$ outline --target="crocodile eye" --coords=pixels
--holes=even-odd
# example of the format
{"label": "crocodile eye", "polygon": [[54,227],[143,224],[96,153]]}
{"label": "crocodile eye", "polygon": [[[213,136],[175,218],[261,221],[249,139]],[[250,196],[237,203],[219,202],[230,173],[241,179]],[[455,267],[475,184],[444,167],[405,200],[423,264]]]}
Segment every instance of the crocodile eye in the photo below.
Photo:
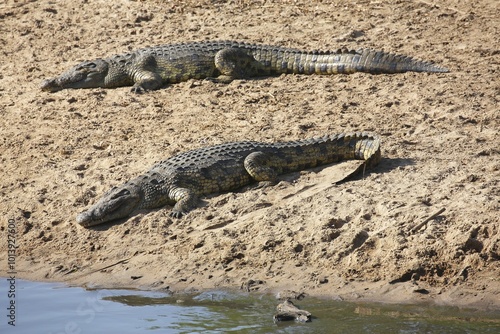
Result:
{"label": "crocodile eye", "polygon": [[122,190],[116,194],[111,197],[111,199],[117,199],[117,198],[125,196],[130,195],[130,191],[128,189],[124,189]]}
{"label": "crocodile eye", "polygon": [[86,64],[82,64],[75,69],[78,71],[88,71],[88,70],[96,68],[98,66],[94,63],[84,63]]}

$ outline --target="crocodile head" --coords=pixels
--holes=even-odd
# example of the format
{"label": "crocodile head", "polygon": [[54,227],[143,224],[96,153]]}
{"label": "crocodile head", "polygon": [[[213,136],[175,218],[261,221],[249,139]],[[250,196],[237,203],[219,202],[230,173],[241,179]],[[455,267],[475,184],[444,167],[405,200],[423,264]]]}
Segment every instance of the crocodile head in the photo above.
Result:
{"label": "crocodile head", "polygon": [[79,214],[76,219],[77,223],[85,227],[87,227],[103,223],[128,216],[138,208],[140,204],[142,196],[142,190],[136,183],[128,182],[121,186],[113,188],[103,195],[101,199],[89,209]]}
{"label": "crocodile head", "polygon": [[105,79],[108,73],[109,65],[104,59],[97,59],[96,60],[83,62],[77,65],[55,78],[47,79],[42,82],[41,89],[45,91],[54,92],[68,88],[88,88],[105,87]]}

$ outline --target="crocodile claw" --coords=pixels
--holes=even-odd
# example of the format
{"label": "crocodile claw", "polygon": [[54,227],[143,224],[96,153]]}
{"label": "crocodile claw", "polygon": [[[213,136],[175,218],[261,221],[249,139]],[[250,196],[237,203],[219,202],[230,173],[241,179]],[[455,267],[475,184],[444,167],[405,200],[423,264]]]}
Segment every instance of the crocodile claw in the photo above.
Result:
{"label": "crocodile claw", "polygon": [[174,218],[180,219],[181,217],[182,219],[182,216],[186,215],[186,212],[178,211],[171,211],[169,215]]}

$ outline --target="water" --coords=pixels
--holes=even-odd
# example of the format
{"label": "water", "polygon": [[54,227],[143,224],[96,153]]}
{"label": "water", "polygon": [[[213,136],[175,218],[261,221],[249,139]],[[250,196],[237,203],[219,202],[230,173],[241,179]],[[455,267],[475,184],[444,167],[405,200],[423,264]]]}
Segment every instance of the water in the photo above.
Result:
{"label": "water", "polygon": [[[273,297],[216,291],[189,296],[176,295],[172,296],[159,292],[128,290],[89,290],[57,284],[16,280],[15,299],[8,298],[9,284],[5,278],[0,278],[0,308],[3,312],[0,324],[0,333],[40,333],[55,334],[70,333],[74,334],[93,333],[277,333],[399,333],[403,334],[420,333],[500,333],[500,311],[487,313],[453,308],[350,303],[309,298],[296,302],[300,307],[311,312],[313,316],[312,322],[303,324],[292,322],[273,323],[272,318],[277,302]],[[10,300],[15,300],[15,327],[9,325],[8,310]]]}

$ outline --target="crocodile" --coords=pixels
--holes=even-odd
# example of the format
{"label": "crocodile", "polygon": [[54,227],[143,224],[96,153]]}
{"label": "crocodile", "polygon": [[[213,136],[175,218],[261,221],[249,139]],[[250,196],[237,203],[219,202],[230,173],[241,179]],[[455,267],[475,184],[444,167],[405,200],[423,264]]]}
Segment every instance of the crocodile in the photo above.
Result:
{"label": "crocodile", "polygon": [[273,184],[277,181],[277,176],[286,173],[298,171],[348,159],[364,160],[355,171],[348,175],[344,180],[367,167],[372,167],[378,164],[381,158],[380,147],[380,139],[377,135],[364,132],[352,132],[287,142],[265,143],[249,141],[226,143],[197,149],[178,154],[159,162],[144,174],[109,190],[92,206],[78,215],[76,220],[81,226],[87,227],[134,215],[140,210],[158,208],[167,205],[173,205],[170,216],[180,218],[196,207],[200,196],[216,193],[231,191],[256,182],[261,186]]}
{"label": "crocodile", "polygon": [[228,83],[232,80],[283,74],[348,74],[356,72],[365,72],[373,74],[388,73],[400,73],[409,71],[420,72],[449,72],[446,68],[440,67],[429,62],[421,61],[405,56],[370,49],[350,50],[344,48],[334,51],[308,51],[290,48],[233,41],[206,41],[163,45],[143,48],[127,53],[80,63],[57,77],[44,80],[41,85],[41,90],[53,92],[68,88],[106,88],[132,86],[132,91],[138,93],[158,89],[165,84],[182,82],[191,79],[211,78],[215,81]]}

